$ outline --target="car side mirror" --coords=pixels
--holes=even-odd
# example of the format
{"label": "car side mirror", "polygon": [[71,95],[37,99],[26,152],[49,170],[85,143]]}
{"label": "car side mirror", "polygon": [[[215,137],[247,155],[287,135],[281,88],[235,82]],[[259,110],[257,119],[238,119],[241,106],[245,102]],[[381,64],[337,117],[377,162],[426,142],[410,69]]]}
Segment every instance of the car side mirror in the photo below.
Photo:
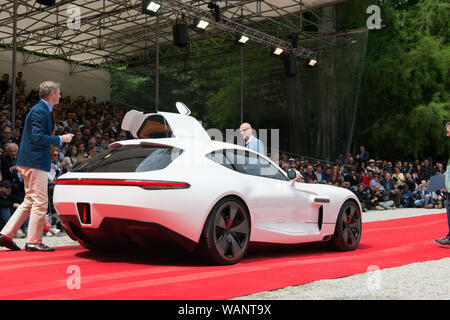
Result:
{"label": "car side mirror", "polygon": [[297,178],[297,174],[295,170],[293,169],[289,169],[288,172],[288,177],[291,181],[292,180]]}

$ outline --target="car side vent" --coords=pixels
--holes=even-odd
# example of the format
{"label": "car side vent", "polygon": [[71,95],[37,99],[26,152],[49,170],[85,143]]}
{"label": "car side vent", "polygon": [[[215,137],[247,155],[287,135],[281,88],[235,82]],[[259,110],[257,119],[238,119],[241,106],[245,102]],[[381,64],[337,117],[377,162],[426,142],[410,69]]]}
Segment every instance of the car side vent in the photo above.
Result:
{"label": "car side vent", "polygon": [[318,225],[319,231],[321,231],[323,220],[323,206],[320,206],[319,211],[318,221]]}

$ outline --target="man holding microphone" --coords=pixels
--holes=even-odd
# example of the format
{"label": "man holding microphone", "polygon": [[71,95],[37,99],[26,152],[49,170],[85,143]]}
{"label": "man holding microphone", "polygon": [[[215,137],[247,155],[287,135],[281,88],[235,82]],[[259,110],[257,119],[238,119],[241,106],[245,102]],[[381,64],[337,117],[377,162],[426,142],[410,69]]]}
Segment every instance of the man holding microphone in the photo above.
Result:
{"label": "man holding microphone", "polygon": [[7,223],[0,233],[0,245],[16,251],[21,250],[12,240],[15,234],[27,218],[30,217],[29,221],[27,242],[25,246],[25,251],[39,251],[44,252],[56,250],[42,243],[43,230],[48,203],[48,173],[50,170],[50,145],[59,146],[72,140],[73,134],[67,134],[60,136],[54,136],[54,123],[55,119],[53,111],[53,106],[59,103],[60,97],[60,84],[50,81],[46,81],[40,84],[39,95],[41,99],[29,112],[26,117],[24,124],[24,129],[17,161],[17,170],[24,179],[25,195],[24,200]]}

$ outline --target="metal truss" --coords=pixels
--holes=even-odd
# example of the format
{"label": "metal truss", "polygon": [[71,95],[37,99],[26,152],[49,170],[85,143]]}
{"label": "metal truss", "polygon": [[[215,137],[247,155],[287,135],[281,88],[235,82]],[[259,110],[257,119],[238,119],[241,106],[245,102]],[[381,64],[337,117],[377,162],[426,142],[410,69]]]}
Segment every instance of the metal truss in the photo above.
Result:
{"label": "metal truss", "polygon": [[162,0],[161,2],[169,7],[178,14],[206,20],[212,25],[217,28],[235,35],[244,35],[248,37],[253,41],[266,45],[274,47],[279,47],[292,54],[304,58],[315,58],[316,54],[314,51],[299,47],[294,47],[292,43],[253,28],[246,26],[224,16],[220,16],[220,21],[216,21],[214,12],[204,10],[195,6],[190,5],[177,0]]}
{"label": "metal truss", "polygon": [[[217,1],[221,11],[221,19],[217,23],[208,7],[209,0],[161,0],[164,10],[158,17],[152,17],[142,13],[142,0],[57,0],[55,7],[46,7],[29,0],[16,0],[19,8],[18,13],[17,49],[22,52],[33,53],[33,57],[25,55],[24,64],[38,63],[50,59],[59,59],[69,62],[73,67],[71,73],[82,72],[96,68],[114,70],[116,66],[124,65],[153,64],[157,55],[162,63],[216,54],[221,50],[231,53],[235,34],[244,34],[257,44],[265,46],[280,46],[295,55],[304,58],[315,58],[315,50],[293,46],[288,37],[293,34],[300,34],[300,38],[322,39],[320,32],[306,32],[302,30],[305,25],[317,23],[305,17],[303,13],[308,12],[317,22],[322,18],[317,8],[346,0],[227,0]],[[184,20],[191,24],[199,17],[209,20],[210,25],[205,32],[190,32],[190,44],[185,48],[178,48],[173,45],[172,27],[177,20]],[[2,1],[0,5],[0,50],[10,49],[12,45],[13,1]],[[71,5],[76,5],[81,11],[81,26],[80,30],[67,28],[68,15],[67,8]]]}

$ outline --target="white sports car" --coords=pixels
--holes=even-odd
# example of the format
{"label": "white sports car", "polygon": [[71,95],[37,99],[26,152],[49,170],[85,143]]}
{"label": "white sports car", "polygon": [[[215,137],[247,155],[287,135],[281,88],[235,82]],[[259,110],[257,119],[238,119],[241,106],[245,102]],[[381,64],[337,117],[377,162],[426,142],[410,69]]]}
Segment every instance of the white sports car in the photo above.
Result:
{"label": "white sports car", "polygon": [[147,114],[135,111],[128,112],[124,118],[122,128],[129,131],[136,139],[116,142],[110,145],[109,149],[89,159],[74,170],[57,179],[53,199],[57,213],[67,233],[85,247],[94,250],[131,246],[148,247],[159,246],[166,241],[174,241],[190,251],[195,251],[215,264],[234,264],[244,257],[250,242],[289,244],[312,242],[327,242],[334,248],[340,250],[353,250],[358,246],[361,236],[361,206],[356,196],[346,189],[322,184],[308,184],[296,182],[295,172],[291,171],[287,174],[267,157],[241,146],[212,140],[204,129],[183,104],[178,104],[179,113],[160,112]]}

